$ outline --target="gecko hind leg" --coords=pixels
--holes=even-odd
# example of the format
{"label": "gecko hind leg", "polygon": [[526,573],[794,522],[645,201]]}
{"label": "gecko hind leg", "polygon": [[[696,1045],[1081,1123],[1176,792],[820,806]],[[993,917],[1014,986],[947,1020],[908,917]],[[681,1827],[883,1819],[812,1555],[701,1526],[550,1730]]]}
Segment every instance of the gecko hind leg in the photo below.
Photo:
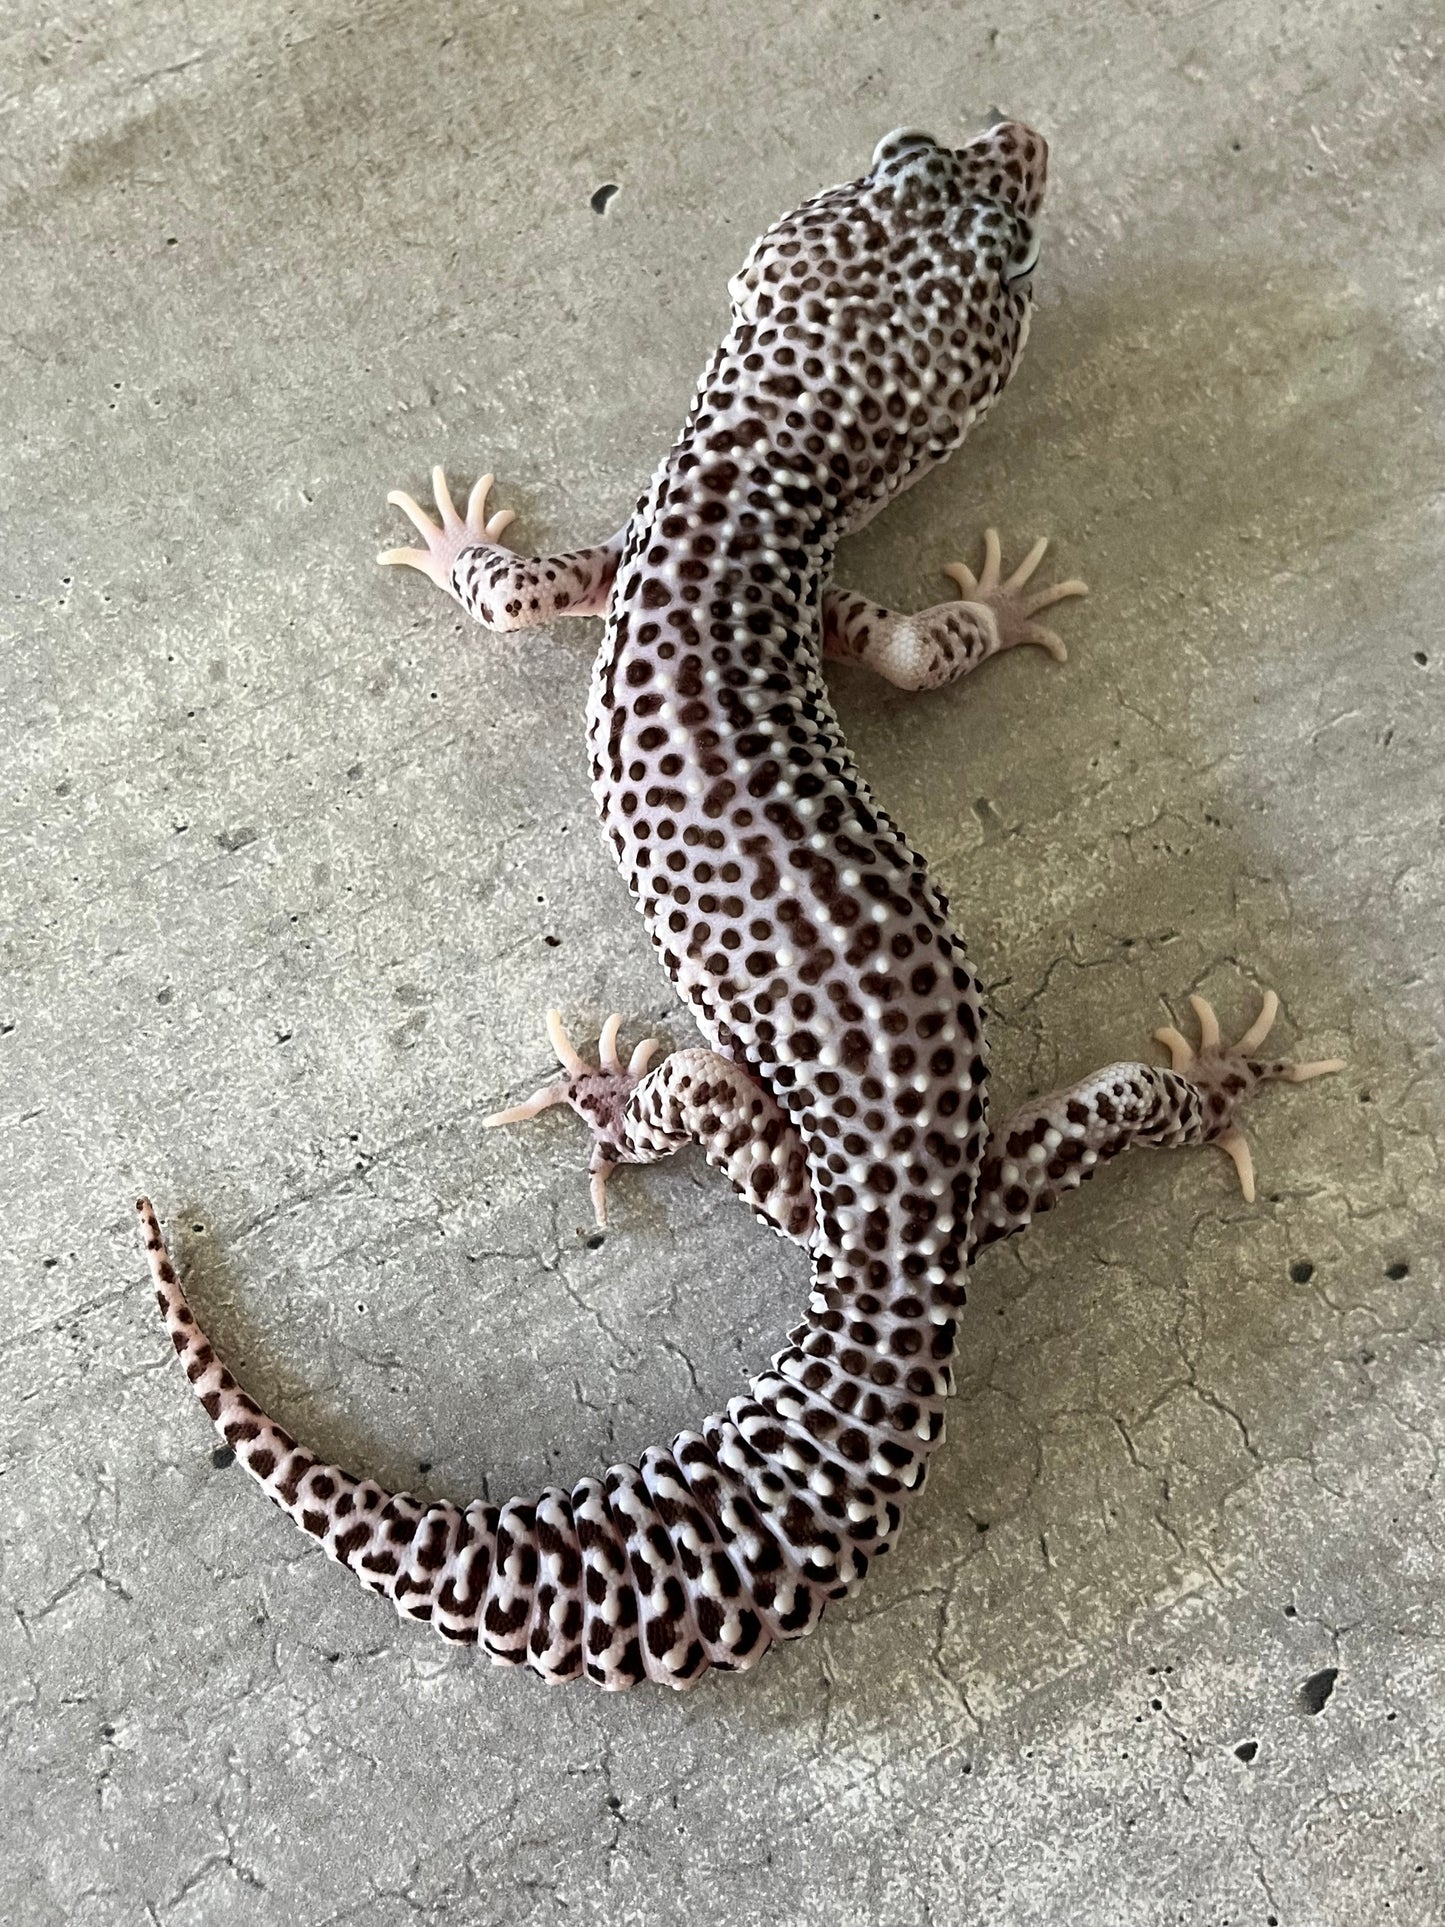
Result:
{"label": "gecko hind leg", "polygon": [[1170,1067],[1138,1062],[1112,1063],[1070,1087],[1027,1102],[992,1130],[983,1162],[968,1247],[970,1258],[994,1242],[1016,1234],[1088,1180],[1100,1166],[1132,1147],[1163,1149],[1213,1143],[1233,1161],[1246,1202],[1255,1198],[1253,1166],[1239,1117],[1258,1088],[1273,1082],[1300,1083],[1345,1068],[1341,1059],[1294,1064],[1257,1056],[1278,1009],[1278,997],[1266,991],[1259,1016],[1234,1045],[1223,1042],[1214,1008],[1200,996],[1190,998],[1201,1030],[1197,1049],[1172,1025],[1154,1032],[1171,1053]]}
{"label": "gecko hind leg", "polygon": [[556,1105],[567,1104],[584,1120],[592,1134],[591,1195],[597,1227],[607,1228],[607,1182],[619,1163],[637,1161],[627,1155],[623,1113],[659,1044],[655,1038],[644,1039],[634,1049],[625,1067],[618,1054],[617,1041],[623,1019],[615,1013],[606,1020],[599,1034],[599,1064],[590,1066],[572,1042],[556,1009],[546,1011],[548,1035],[564,1073],[516,1105],[489,1115],[482,1122],[489,1128],[522,1122]]}
{"label": "gecko hind leg", "polygon": [[599,1035],[599,1065],[591,1066],[573,1046],[557,1011],[547,1012],[547,1028],[564,1074],[518,1104],[485,1118],[488,1127],[520,1122],[562,1103],[582,1117],[592,1135],[591,1190],[597,1225],[607,1226],[607,1182],[618,1166],[655,1163],[694,1142],[764,1222],[785,1238],[805,1243],[813,1226],[813,1195],[801,1138],[777,1099],[743,1068],[712,1050],[697,1048],[675,1051],[653,1070],[648,1067],[658,1041],[646,1038],[623,1064],[617,1046],[621,1017],[610,1016]]}
{"label": "gecko hind leg", "polygon": [[[1255,1199],[1252,1162],[1238,1117],[1253,1092],[1271,1082],[1301,1083],[1345,1068],[1339,1058],[1294,1064],[1257,1057],[1280,1005],[1274,992],[1266,992],[1258,1018],[1233,1045],[1223,1043],[1215,1011],[1201,996],[1190,998],[1201,1028],[1197,1050],[1172,1026],[1154,1033],[1170,1049],[1170,1068],[1135,1061],[1110,1064],[1073,1086],[1027,1102],[990,1130],[968,1240],[969,1256],[1020,1231],[1127,1148],[1215,1144],[1233,1161],[1247,1202]],[[682,1050],[648,1070],[657,1041],[647,1039],[624,1066],[616,1048],[621,1018],[610,1017],[599,1036],[599,1067],[589,1065],[572,1044],[556,1012],[548,1012],[548,1030],[565,1074],[521,1102],[484,1120],[488,1126],[520,1122],[564,1102],[581,1116],[593,1135],[592,1192],[598,1225],[606,1227],[606,1182],[618,1165],[653,1163],[694,1142],[756,1214],[780,1236],[807,1246],[815,1229],[815,1204],[801,1135],[773,1094],[740,1066],[708,1049]]]}

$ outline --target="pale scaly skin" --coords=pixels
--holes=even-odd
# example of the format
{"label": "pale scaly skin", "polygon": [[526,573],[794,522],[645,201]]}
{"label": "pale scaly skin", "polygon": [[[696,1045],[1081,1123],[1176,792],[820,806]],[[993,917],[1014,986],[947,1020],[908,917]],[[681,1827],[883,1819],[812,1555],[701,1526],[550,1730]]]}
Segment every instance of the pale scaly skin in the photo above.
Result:
{"label": "pale scaly skin", "polygon": [[732,327],[703,376],[683,432],[617,538],[565,556],[519,559],[500,541],[510,515],[486,513],[487,476],[459,514],[435,471],[440,527],[409,497],[394,494],[424,542],[380,558],[416,567],[494,631],[518,630],[569,613],[607,616],[587,714],[594,792],[602,822],[663,961],[711,1048],[678,1053],[650,1072],[644,1046],[623,1066],[610,1020],[594,1070],[551,1021],[564,1076],[494,1123],[568,1102],[593,1131],[593,1195],[602,1218],[609,1172],[697,1142],[771,1226],[808,1247],[814,1276],[805,1319],[747,1393],[662,1449],[529,1503],[428,1505],[320,1463],[242,1393],[194,1323],[147,1201],[140,1204],[161,1310],[194,1389],[241,1462],[297,1524],[401,1612],[554,1682],[694,1684],[709,1668],[748,1668],[775,1642],[805,1634],[891,1544],[941,1435],[964,1271],[972,1251],[1023,1226],[1126,1145],[1217,1141],[1241,1157],[1236,1107],[1258,1082],[1332,1069],[1260,1062],[1261,1026],[1226,1050],[1204,1005],[1199,1057],[1172,1033],[1173,1069],[1116,1064],[1073,1090],[1033,1103],[990,1134],[980,990],[927,867],[872,798],[844,743],[821,675],[824,654],[858,660],[906,689],[933,687],[1022,642],[1064,652],[1034,617],[1084,585],[1027,591],[1042,544],[1005,580],[992,532],[981,577],[953,564],[960,599],[913,616],[895,616],[831,586],[834,545],[955,448],[1008,381],[1027,333],[1047,151],[1039,135],[1006,121],[954,151],[907,129],[885,138],[866,176],[818,196],[764,234],[731,284]]}

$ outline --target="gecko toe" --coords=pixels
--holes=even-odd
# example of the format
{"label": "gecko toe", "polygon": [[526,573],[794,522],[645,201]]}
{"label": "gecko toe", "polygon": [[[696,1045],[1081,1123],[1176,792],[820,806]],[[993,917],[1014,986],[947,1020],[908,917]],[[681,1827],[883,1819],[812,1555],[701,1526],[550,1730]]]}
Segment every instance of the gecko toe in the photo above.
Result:
{"label": "gecko toe", "polygon": [[1256,1199],[1255,1180],[1251,1150],[1242,1131],[1234,1130],[1215,1140],[1219,1149],[1229,1157],[1237,1172],[1242,1194],[1246,1202],[1253,1203]]}
{"label": "gecko toe", "polygon": [[[1049,537],[1038,537],[1022,561],[1001,585],[1006,592],[1016,593],[1025,586],[1037,569],[1049,546]],[[1056,592],[1043,592],[1053,599],[1058,599]],[[1046,606],[1045,602],[1039,601],[1036,606]]]}

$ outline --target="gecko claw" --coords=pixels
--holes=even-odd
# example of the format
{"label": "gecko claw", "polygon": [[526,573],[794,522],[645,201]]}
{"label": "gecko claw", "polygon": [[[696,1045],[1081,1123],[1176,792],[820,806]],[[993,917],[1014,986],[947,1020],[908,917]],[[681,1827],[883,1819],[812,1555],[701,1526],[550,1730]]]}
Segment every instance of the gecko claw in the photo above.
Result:
{"label": "gecko claw", "polygon": [[1188,998],[1199,1024],[1200,1041],[1197,1049],[1172,1025],[1155,1029],[1153,1038],[1169,1050],[1172,1071],[1189,1079],[1202,1093],[1204,1108],[1204,1138],[1225,1153],[1234,1165],[1245,1201],[1255,1202],[1256,1192],[1252,1154],[1236,1115],[1243,1102],[1259,1085],[1274,1082],[1300,1083],[1345,1069],[1345,1059],[1332,1059],[1293,1064],[1280,1060],[1259,1060],[1255,1054],[1273,1027],[1281,1004],[1273,990],[1265,990],[1257,1018],[1233,1045],[1223,1043],[1218,1018],[1210,1001],[1195,993]]}
{"label": "gecko claw", "polygon": [[627,1071],[628,1075],[634,1078],[640,1078],[647,1068],[652,1058],[661,1047],[660,1040],[653,1038],[645,1038],[635,1047],[628,1062]]}
{"label": "gecko claw", "polygon": [[622,1070],[617,1051],[617,1041],[622,1022],[620,1014],[614,1013],[606,1019],[599,1034],[598,1047],[600,1068],[609,1073],[620,1074]]}
{"label": "gecko claw", "polygon": [[566,1089],[564,1082],[559,1081],[540,1089],[529,1098],[511,1107],[486,1115],[482,1121],[484,1128],[495,1128],[527,1120],[539,1114],[543,1110],[565,1101]]}
{"label": "gecko claw", "polygon": [[443,528],[448,529],[456,526],[462,521],[458,515],[451,497],[444,470],[441,465],[435,465],[431,472],[433,496],[441,515]]}
{"label": "gecko claw", "polygon": [[574,1078],[585,1073],[589,1067],[573,1045],[563,1024],[560,1012],[555,1009],[548,1009],[545,1018],[548,1035],[560,1064]]}
{"label": "gecko claw", "polygon": [[1244,1200],[1250,1203],[1255,1202],[1256,1194],[1252,1155],[1247,1140],[1242,1131],[1235,1129],[1215,1141],[1219,1149],[1229,1157],[1235,1167]]}
{"label": "gecko claw", "polygon": [[1171,1068],[1178,1073],[1186,1072],[1194,1060],[1194,1050],[1185,1037],[1173,1026],[1157,1028],[1153,1033],[1154,1040],[1168,1048],[1171,1055]]}
{"label": "gecko claw", "polygon": [[1049,545],[1049,537],[1038,537],[1023,560],[1002,585],[1008,591],[1016,592],[1024,586],[1035,572]]}
{"label": "gecko claw", "polygon": [[604,1231],[608,1226],[606,1191],[608,1180],[617,1168],[616,1161],[600,1157],[592,1164],[589,1189],[593,1206],[596,1228]]}
{"label": "gecko claw", "polygon": [[1241,1054],[1249,1055],[1263,1043],[1272,1028],[1279,1009],[1279,999],[1272,989],[1267,989],[1263,994],[1260,1010],[1254,1022],[1239,1039],[1235,1047]]}
{"label": "gecko claw", "polygon": [[617,1046],[623,1018],[615,1012],[606,1019],[599,1034],[597,1066],[588,1063],[569,1036],[559,1011],[549,1008],[545,1017],[549,1040],[564,1074],[521,1102],[482,1119],[488,1128],[526,1121],[549,1108],[565,1103],[583,1118],[594,1138],[590,1169],[590,1191],[597,1227],[607,1228],[606,1186],[617,1165],[627,1161],[620,1153],[623,1137],[622,1114],[660,1044],[656,1038],[644,1038],[633,1050],[625,1066]]}

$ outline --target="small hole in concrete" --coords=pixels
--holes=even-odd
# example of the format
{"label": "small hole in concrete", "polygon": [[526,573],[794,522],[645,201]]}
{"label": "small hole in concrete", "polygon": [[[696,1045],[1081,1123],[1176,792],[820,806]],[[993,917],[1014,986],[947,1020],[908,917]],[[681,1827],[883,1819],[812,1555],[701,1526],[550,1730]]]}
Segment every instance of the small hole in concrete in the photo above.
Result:
{"label": "small hole in concrete", "polygon": [[1338,1676],[1338,1668],[1328,1667],[1310,1676],[1301,1687],[1299,1697],[1302,1710],[1308,1715],[1315,1715],[1322,1711],[1332,1695]]}
{"label": "small hole in concrete", "polygon": [[1309,1282],[1314,1274],[1314,1265],[1308,1260],[1297,1260],[1290,1265],[1289,1274],[1293,1281],[1300,1284]]}
{"label": "small hole in concrete", "polygon": [[1248,1740],[1237,1745],[1234,1750],[1236,1757],[1243,1762],[1247,1764],[1253,1761],[1258,1752],[1258,1741]]}
{"label": "small hole in concrete", "polygon": [[236,1455],[233,1449],[228,1446],[219,1446],[212,1451],[211,1462],[218,1469],[226,1469],[234,1463]]}
{"label": "small hole in concrete", "polygon": [[1413,658],[1414,662],[1419,666],[1423,667],[1428,665],[1429,659],[1428,654],[1424,651],[1415,651]]}
{"label": "small hole in concrete", "polygon": [[597,188],[590,198],[590,204],[594,212],[600,215],[605,213],[609,202],[620,190],[619,185],[615,183],[605,183]]}
{"label": "small hole in concrete", "polygon": [[1409,1264],[1404,1261],[1395,1261],[1385,1267],[1385,1276],[1392,1281],[1400,1281],[1409,1276]]}

